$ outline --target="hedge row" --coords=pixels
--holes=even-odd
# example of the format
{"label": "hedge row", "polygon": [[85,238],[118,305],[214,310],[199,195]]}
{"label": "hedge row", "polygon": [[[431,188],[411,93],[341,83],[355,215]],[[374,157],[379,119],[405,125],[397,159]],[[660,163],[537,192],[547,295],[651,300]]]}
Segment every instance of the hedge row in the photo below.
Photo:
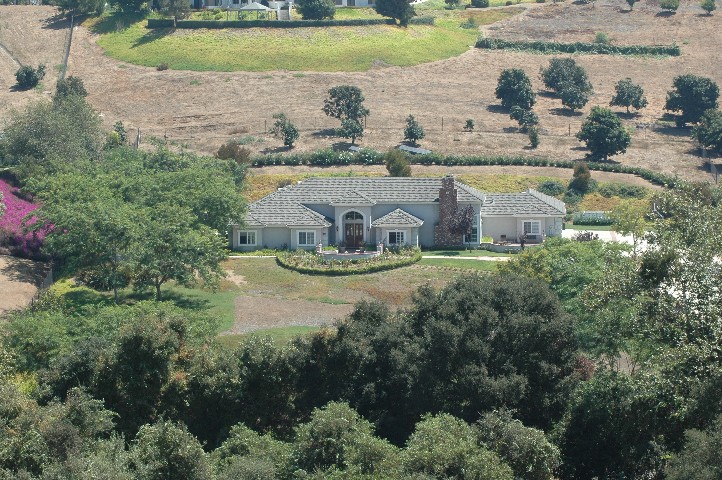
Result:
{"label": "hedge row", "polygon": [[[181,20],[177,22],[176,28],[183,29],[199,29],[203,28],[212,29],[241,28],[291,28],[314,27],[345,26],[390,25],[395,23],[393,19],[347,19],[345,20],[294,20],[290,21],[268,20],[231,20],[227,21],[205,20]],[[162,28],[173,28],[173,19],[148,19],[147,27],[151,29]]]}
{"label": "hedge row", "polygon": [[[390,270],[406,266],[411,265],[421,260],[422,255],[420,250],[415,249],[413,255],[394,258],[400,256],[395,256],[389,259],[376,259],[353,261],[329,261],[325,266],[299,265],[292,261],[294,255],[299,255],[298,253],[290,252],[283,254],[279,254],[276,258],[277,264],[284,268],[306,274],[336,276],[373,273],[377,272]],[[315,255],[313,252],[306,255]]]}
{"label": "hedge row", "polygon": [[586,211],[584,212],[577,212],[572,215],[572,220],[575,225],[590,226],[608,226],[613,224],[613,222],[606,212],[592,211]]}
{"label": "hedge row", "polygon": [[581,53],[627,55],[647,55],[670,56],[679,56],[681,52],[679,46],[675,45],[665,46],[625,45],[615,45],[599,43],[591,43],[579,42],[569,43],[538,41],[514,41],[481,37],[476,42],[476,48],[489,49],[507,49],[531,51],[548,54],[563,53]]}
{"label": "hedge row", "polygon": [[[296,165],[326,166],[349,165],[364,165],[383,164],[383,153],[365,149],[356,153],[326,149],[307,154],[302,153],[287,155],[278,154],[254,157],[251,166]],[[532,166],[566,168],[573,169],[576,162],[572,160],[553,160],[548,158],[517,156],[464,156],[429,154],[425,155],[408,156],[409,161],[413,164],[425,165],[460,166]],[[684,182],[676,177],[662,173],[656,172],[639,167],[612,163],[588,162],[590,170],[636,175],[654,184],[669,188],[675,188]]]}

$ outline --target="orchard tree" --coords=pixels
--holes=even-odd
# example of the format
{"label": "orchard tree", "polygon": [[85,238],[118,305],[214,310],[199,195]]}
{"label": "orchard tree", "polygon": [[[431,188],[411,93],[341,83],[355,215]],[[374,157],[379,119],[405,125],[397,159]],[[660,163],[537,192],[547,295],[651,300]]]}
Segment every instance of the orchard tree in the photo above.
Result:
{"label": "orchard tree", "polygon": [[601,107],[594,106],[583,124],[581,129],[576,135],[579,140],[585,142],[590,151],[593,158],[600,158],[607,162],[609,156],[625,152],[631,141],[630,133],[625,129],[617,115],[609,109]]}
{"label": "orchard tree", "polygon": [[704,148],[709,148],[714,152],[718,154],[722,154],[722,111],[715,109],[708,109],[702,116],[698,124],[692,129],[692,135]]}
{"label": "orchard tree", "polygon": [[106,3],[104,0],[59,0],[55,3],[62,13],[77,15],[98,15],[102,14]]}
{"label": "orchard tree", "polygon": [[534,111],[530,110],[526,110],[519,106],[515,106],[511,108],[510,116],[512,120],[516,120],[520,127],[521,132],[527,132],[530,127],[538,125],[539,121],[538,117]]}
{"label": "orchard tree", "polygon": [[681,127],[688,123],[697,123],[706,110],[718,108],[719,86],[711,79],[690,74],[686,74],[675,77],[673,84],[674,89],[668,92],[665,106],[665,110],[680,113],[676,118],[677,126]]}
{"label": "orchard tree", "polygon": [[376,0],[375,9],[378,14],[387,17],[397,20],[400,26],[405,27],[407,26],[410,19],[416,15],[415,9],[411,6],[411,0]]}
{"label": "orchard tree", "polygon": [[406,119],[406,125],[404,131],[404,140],[408,141],[414,145],[417,145],[419,140],[423,139],[425,137],[425,133],[422,126],[418,123],[413,115],[409,115]]}
{"label": "orchard tree", "polygon": [[589,102],[589,95],[592,90],[574,83],[564,83],[558,93],[563,105],[570,109],[572,112],[582,108]]}
{"label": "orchard tree", "polygon": [[323,112],[329,116],[341,120],[354,120],[359,122],[370,114],[369,110],[364,107],[363,103],[365,99],[360,89],[354,86],[343,85],[331,88],[328,92],[328,96],[324,101]]}
{"label": "orchard tree", "polygon": [[355,144],[355,140],[358,138],[363,138],[364,134],[364,128],[361,122],[357,120],[353,119],[344,119],[341,123],[341,127],[337,132],[341,137],[346,138],[351,138],[352,144]]}
{"label": "orchard tree", "polygon": [[712,11],[716,10],[716,1],[714,0],[702,0],[700,5],[702,9],[706,12],[708,16],[712,16]]}
{"label": "orchard tree", "polygon": [[573,171],[573,175],[569,185],[569,188],[581,194],[584,194],[591,190],[592,182],[590,169],[586,162],[580,161],[575,164]]}
{"label": "orchard tree", "polygon": [[88,94],[83,82],[79,77],[69,76],[66,78],[57,80],[56,89],[53,99],[56,102],[61,101],[67,97],[73,95],[84,97],[87,97]]}
{"label": "orchard tree", "polygon": [[670,13],[675,13],[679,7],[681,1],[677,0],[660,0],[659,4],[660,8]]}
{"label": "orchard tree", "polygon": [[629,108],[632,107],[636,110],[639,110],[647,106],[647,100],[644,94],[643,88],[639,85],[634,84],[630,78],[626,78],[617,82],[615,86],[615,94],[610,103],[610,106],[620,106],[626,108],[627,113],[629,113]]}
{"label": "orchard tree", "polygon": [[496,98],[500,99],[502,106],[508,108],[519,107],[525,110],[530,110],[535,103],[536,95],[532,87],[531,81],[525,72],[521,69],[512,68],[503,70],[498,80],[498,84],[495,91]]}
{"label": "orchard tree", "polygon": [[15,74],[17,85],[21,90],[28,90],[37,86],[44,77],[46,68],[44,64],[40,64],[37,68],[25,65],[21,66],[16,72]]}
{"label": "orchard tree", "polygon": [[299,136],[298,130],[292,122],[288,119],[284,113],[278,113],[273,115],[273,117],[276,121],[270,131],[274,136],[279,137],[283,140],[284,145],[290,148],[293,148],[295,142]]}
{"label": "orchard tree", "polygon": [[304,20],[311,20],[334,19],[336,7],[333,0],[299,0],[296,4],[298,10]]}
{"label": "orchard tree", "polygon": [[547,68],[541,68],[540,73],[541,78],[545,86],[558,94],[569,85],[573,85],[579,90],[587,94],[591,94],[592,90],[592,86],[584,69],[576,63],[574,59],[570,58],[552,58]]}

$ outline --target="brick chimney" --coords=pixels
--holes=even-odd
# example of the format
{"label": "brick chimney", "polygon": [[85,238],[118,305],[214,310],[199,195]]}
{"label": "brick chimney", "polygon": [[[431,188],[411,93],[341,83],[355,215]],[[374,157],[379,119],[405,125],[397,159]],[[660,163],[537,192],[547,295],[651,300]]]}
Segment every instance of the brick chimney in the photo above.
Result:
{"label": "brick chimney", "polygon": [[457,195],[458,193],[455,187],[455,178],[451,175],[446,175],[442,180],[442,185],[439,194],[439,219],[434,231],[434,244],[437,246],[461,246],[463,243],[461,237],[453,234],[449,231],[449,225],[457,210],[458,200]]}

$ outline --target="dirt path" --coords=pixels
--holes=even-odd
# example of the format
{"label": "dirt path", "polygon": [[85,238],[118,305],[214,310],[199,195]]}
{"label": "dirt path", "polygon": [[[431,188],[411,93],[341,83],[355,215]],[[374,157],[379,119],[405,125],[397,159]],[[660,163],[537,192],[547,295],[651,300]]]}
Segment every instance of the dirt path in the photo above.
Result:
{"label": "dirt path", "polygon": [[240,334],[258,330],[281,327],[296,326],[320,326],[332,324],[335,320],[340,319],[350,314],[353,309],[353,304],[343,304],[337,305],[298,299],[294,300],[252,296],[238,296],[236,300],[236,320],[232,328],[222,334]]}
{"label": "dirt path", "polygon": [[6,312],[17,309],[26,307],[29,303],[37,291],[37,286],[41,283],[45,276],[47,271],[47,264],[9,256],[0,255],[0,317]]}
{"label": "dirt path", "polygon": [[[450,174],[459,175],[468,174],[501,175],[542,176],[567,179],[571,178],[572,173],[570,169],[551,167],[513,166],[442,166],[434,165],[430,166],[412,165],[412,171],[414,175],[437,175]],[[272,166],[253,168],[250,174],[278,174],[333,173],[343,174],[350,171],[358,172],[387,174],[386,167],[379,165],[364,166],[360,165],[351,166],[318,167],[310,166]],[[591,176],[598,181],[622,183],[656,189],[661,188],[637,176],[619,173],[594,171]]]}

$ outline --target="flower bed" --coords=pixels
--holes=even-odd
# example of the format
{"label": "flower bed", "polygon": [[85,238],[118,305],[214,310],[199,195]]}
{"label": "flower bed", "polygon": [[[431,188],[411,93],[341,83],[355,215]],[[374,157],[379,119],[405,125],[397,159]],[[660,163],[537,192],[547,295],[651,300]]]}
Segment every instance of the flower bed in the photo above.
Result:
{"label": "flower bed", "polygon": [[410,265],[417,262],[421,259],[421,251],[417,248],[404,248],[396,252],[389,250],[380,255],[371,258],[351,260],[325,260],[317,253],[302,250],[282,253],[277,256],[277,263],[285,268],[307,274],[332,275],[345,275],[370,273],[393,269]]}
{"label": "flower bed", "polygon": [[12,254],[29,258],[37,258],[41,256],[40,250],[48,229],[41,229],[37,231],[27,231],[26,227],[31,227],[36,221],[36,217],[30,217],[23,226],[23,220],[39,206],[21,197],[17,189],[4,179],[0,179],[0,189],[6,209],[4,215],[0,216],[0,247],[7,247]]}

